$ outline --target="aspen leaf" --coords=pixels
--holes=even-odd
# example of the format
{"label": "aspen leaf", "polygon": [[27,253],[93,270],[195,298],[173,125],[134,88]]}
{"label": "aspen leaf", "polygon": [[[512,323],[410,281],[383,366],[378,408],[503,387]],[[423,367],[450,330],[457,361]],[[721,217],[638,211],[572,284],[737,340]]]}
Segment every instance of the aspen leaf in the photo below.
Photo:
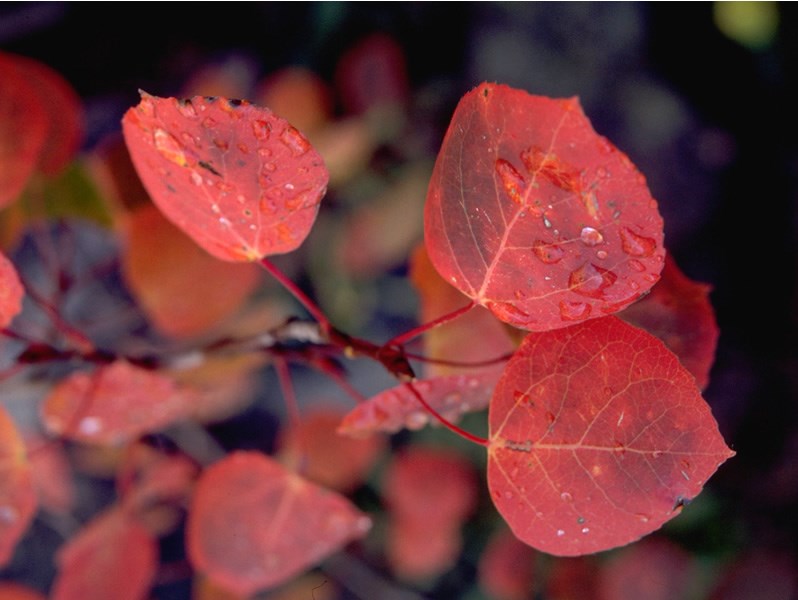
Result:
{"label": "aspen leaf", "polygon": [[27,529],[36,511],[37,500],[30,465],[28,461],[24,442],[12,420],[4,408],[0,405],[0,566],[5,565],[10,559],[19,540]]}
{"label": "aspen leaf", "polygon": [[572,556],[597,552],[629,543],[661,527],[695,497],[718,467],[734,453],[726,447],[709,408],[700,395],[694,379],[660,340],[611,316],[548,332],[529,334],[507,366],[494,391],[489,413],[490,438],[487,482],[495,505],[520,540],[549,554]]}
{"label": "aspen leaf", "polygon": [[684,366],[695,376],[698,385],[702,390],[708,386],[710,370],[713,365],[719,332],[712,306],[709,300],[711,286],[693,281],[681,272],[672,257],[667,256],[660,280],[647,296],[618,314],[620,318],[647,331],[662,340],[668,348],[678,356]]}
{"label": "aspen leaf", "polygon": [[443,142],[430,183],[425,211],[425,243],[432,263],[446,281],[511,325],[538,332],[617,312],[637,299],[658,280],[664,255],[662,219],[641,175],[624,154],[593,130],[576,99],[549,99],[500,85],[483,84],[461,98]]}
{"label": "aspen leaf", "polygon": [[[394,433],[403,428],[414,430],[421,429],[429,423],[432,417],[423,407],[416,396],[407,384],[401,384],[379,393],[357,406],[344,417],[338,430],[341,433],[355,437],[362,436],[378,431]],[[430,406],[450,421],[457,421],[464,412],[478,411],[486,408],[490,399],[493,387],[500,374],[496,371],[487,371],[470,375],[444,375],[416,381],[412,384],[416,391],[423,396]]]}
{"label": "aspen leaf", "polygon": [[328,181],[328,173],[320,156],[303,135],[286,121],[269,110],[244,101],[196,96],[190,99],[160,98],[142,92],[141,103],[127,111],[122,121],[125,140],[137,171],[153,201],[168,218],[208,252],[219,259],[235,262],[255,261],[269,255],[289,252],[299,246],[311,228]]}
{"label": "aspen leaf", "polygon": [[51,600],[106,600],[110,598],[117,600],[145,600],[157,571],[158,551],[155,539],[124,510],[114,507],[96,517],[65,545],[56,556],[59,570],[51,595]]}
{"label": "aspen leaf", "polygon": [[191,406],[191,392],[181,388],[168,376],[135,366],[122,359],[108,365],[99,367],[92,373],[75,372],[55,386],[46,399],[41,408],[43,422],[49,431],[77,441],[101,444],[117,444],[166,426],[189,413]]}
{"label": "aspen leaf", "polygon": [[241,451],[230,455],[206,470],[197,483],[189,513],[187,529],[187,543],[190,560],[196,569],[205,573],[212,581],[242,595],[252,595],[255,591],[287,581],[345,546],[349,542],[365,535],[370,528],[372,521],[342,496],[311,483],[282,467],[279,463],[259,453]]}
{"label": "aspen leaf", "polygon": [[16,315],[20,313],[22,309],[22,301],[24,294],[24,290],[16,270],[12,262],[0,251],[0,328],[4,328],[8,326]]}

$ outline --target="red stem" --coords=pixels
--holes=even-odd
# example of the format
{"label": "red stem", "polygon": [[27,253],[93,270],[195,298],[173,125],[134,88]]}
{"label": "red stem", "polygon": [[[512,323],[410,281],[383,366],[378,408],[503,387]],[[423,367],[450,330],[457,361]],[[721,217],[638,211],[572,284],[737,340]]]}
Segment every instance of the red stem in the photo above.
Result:
{"label": "red stem", "polygon": [[422,395],[415,387],[412,382],[408,382],[403,385],[408,386],[410,390],[423,407],[439,421],[444,426],[453,432],[469,441],[485,447],[489,447],[489,440],[475,435],[450,422],[439,413],[424,399]]}
{"label": "red stem", "polygon": [[468,312],[477,305],[473,300],[464,306],[449,313],[443,315],[427,323],[421,325],[395,337],[388,341],[384,346],[389,347],[402,346],[411,340],[425,333],[430,330],[455,319]]}
{"label": "red stem", "polygon": [[265,257],[260,260],[260,265],[286,289],[311,315],[318,323],[323,332],[327,333],[332,329],[331,324],[318,305],[313,302],[302,290],[275,265],[269,259]]}

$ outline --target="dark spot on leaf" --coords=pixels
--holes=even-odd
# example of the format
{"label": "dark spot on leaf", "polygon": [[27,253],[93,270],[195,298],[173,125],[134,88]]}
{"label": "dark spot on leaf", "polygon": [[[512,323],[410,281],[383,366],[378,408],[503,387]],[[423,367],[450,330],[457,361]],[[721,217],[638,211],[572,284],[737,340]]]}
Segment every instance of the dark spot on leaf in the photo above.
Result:
{"label": "dark spot on leaf", "polygon": [[239,99],[231,99],[230,102],[231,105],[235,107],[237,107],[241,106],[244,102],[243,100]]}
{"label": "dark spot on leaf", "polygon": [[210,163],[203,161],[198,161],[198,165],[202,168],[207,170],[213,174],[217,176],[221,176],[221,175]]}

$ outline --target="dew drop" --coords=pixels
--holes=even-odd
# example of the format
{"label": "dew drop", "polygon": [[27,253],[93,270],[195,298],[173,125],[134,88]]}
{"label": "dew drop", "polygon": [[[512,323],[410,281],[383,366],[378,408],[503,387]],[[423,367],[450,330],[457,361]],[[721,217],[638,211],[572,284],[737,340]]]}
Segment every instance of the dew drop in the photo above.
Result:
{"label": "dew drop", "polygon": [[202,126],[206,128],[210,129],[216,126],[217,125],[217,121],[211,117],[206,117],[202,122]]}
{"label": "dew drop", "polygon": [[574,293],[593,298],[600,299],[604,297],[606,289],[613,285],[617,279],[617,275],[611,271],[597,266],[590,263],[586,263],[576,269],[570,274],[568,283],[569,287]]}
{"label": "dew drop", "polygon": [[219,217],[218,222],[223,226],[228,228],[232,226],[232,224],[230,220],[225,217]]}
{"label": "dew drop", "polygon": [[599,167],[596,172],[597,176],[600,178],[606,178],[610,175],[606,168],[602,167]]}
{"label": "dew drop", "polygon": [[573,498],[571,494],[567,492],[562,492],[560,498],[565,502],[572,502]]}
{"label": "dew drop", "polygon": [[229,148],[229,144],[226,140],[218,138],[214,138],[216,139],[213,139],[213,144],[219,149],[223,151],[227,151]]}
{"label": "dew drop", "polygon": [[558,262],[565,256],[565,252],[559,244],[551,243],[547,243],[541,240],[536,240],[532,245],[532,251],[538,259],[547,264],[553,264]]}
{"label": "dew drop", "polygon": [[607,251],[603,250],[599,250],[595,253],[597,258],[602,260],[606,259],[608,255]]}
{"label": "dew drop", "polygon": [[272,172],[276,171],[277,168],[275,164],[271,162],[268,162],[263,164],[263,168],[265,171]]}
{"label": "dew drop", "polygon": [[[542,220],[545,228],[549,229],[553,226],[552,225],[551,221],[546,217],[548,216],[543,215]],[[555,234],[559,233],[555,231]]]}
{"label": "dew drop", "polygon": [[649,516],[644,514],[638,513],[636,515],[639,520],[644,523],[648,523],[650,519],[650,517]]}
{"label": "dew drop", "polygon": [[659,280],[659,276],[655,274],[651,273],[646,273],[642,275],[642,278],[646,281],[650,283],[655,283]]}
{"label": "dew drop", "polygon": [[621,240],[621,245],[624,252],[631,256],[640,257],[648,257],[654,254],[657,244],[654,239],[637,234],[627,227],[620,229],[619,233]]}
{"label": "dew drop", "polygon": [[505,491],[503,494],[504,499],[509,500],[510,500],[514,497],[513,496],[512,492],[509,491]]}
{"label": "dew drop", "polygon": [[185,144],[191,144],[195,146],[199,146],[199,140],[187,132],[184,132],[179,135]]}
{"label": "dew drop", "polygon": [[237,143],[237,147],[240,152],[244,154],[248,154],[249,152],[249,148],[246,144],[242,143]]}
{"label": "dew drop", "polygon": [[652,452],[652,458],[656,459],[660,458],[663,454],[663,452],[659,450],[656,450]]}
{"label": "dew drop", "polygon": [[592,227],[587,226],[581,229],[580,238],[583,243],[588,246],[595,246],[603,242],[603,235],[599,231]]}
{"label": "dew drop", "polygon": [[162,129],[156,129],[153,134],[155,147],[161,155],[171,162],[183,167],[187,165],[187,160],[181,144],[169,133]]}
{"label": "dew drop", "polygon": [[93,435],[98,433],[102,430],[103,424],[101,419],[97,417],[85,417],[79,422],[78,429],[80,433],[88,435]]}
{"label": "dew drop", "polygon": [[591,311],[591,307],[588,303],[578,302],[561,301],[559,305],[559,310],[562,320],[567,321],[575,321],[582,320],[588,317]]}
{"label": "dew drop", "polygon": [[292,152],[293,156],[302,156],[310,150],[311,146],[307,139],[297,130],[293,126],[289,126],[280,134],[280,141]]}
{"label": "dew drop", "polygon": [[290,183],[286,183],[284,186],[285,189],[289,191],[293,191],[295,188],[295,186],[294,185]]}
{"label": "dew drop", "polygon": [[581,530],[582,533],[585,534],[589,533],[590,529],[587,527],[583,527]]}
{"label": "dew drop", "polygon": [[565,535],[565,531],[561,529],[558,529],[556,533],[558,537],[561,537]]}
{"label": "dew drop", "polygon": [[215,203],[214,202],[211,206],[211,208],[212,212],[216,214],[220,214],[221,211],[219,205]]}
{"label": "dew drop", "polygon": [[503,187],[510,199],[519,204],[523,204],[523,195],[527,185],[524,178],[515,168],[511,163],[503,159],[497,159],[495,163],[495,170],[501,181]]}
{"label": "dew drop", "polygon": [[195,185],[200,186],[203,184],[203,180],[201,175],[195,171],[191,171],[190,176],[191,182]]}
{"label": "dew drop", "polygon": [[269,139],[271,132],[271,124],[266,121],[262,120],[254,120],[252,123],[252,128],[254,136],[259,140],[265,141]]}
{"label": "dew drop", "polygon": [[511,303],[507,302],[490,302],[487,306],[499,319],[508,323],[527,323],[529,320],[529,314],[521,310]]}
{"label": "dew drop", "polygon": [[262,157],[267,158],[271,157],[273,154],[272,150],[269,148],[259,148],[257,152],[258,152],[258,155]]}
{"label": "dew drop", "polygon": [[634,259],[628,261],[629,266],[634,270],[638,272],[643,272],[647,269],[646,268],[644,264],[638,260]]}

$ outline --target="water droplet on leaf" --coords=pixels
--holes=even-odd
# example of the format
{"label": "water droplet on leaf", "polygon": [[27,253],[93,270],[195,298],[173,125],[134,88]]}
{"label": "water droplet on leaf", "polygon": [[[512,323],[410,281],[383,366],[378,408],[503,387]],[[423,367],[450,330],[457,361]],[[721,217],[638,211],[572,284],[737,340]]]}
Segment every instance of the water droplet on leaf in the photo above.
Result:
{"label": "water droplet on leaf", "polygon": [[547,264],[553,264],[558,262],[565,256],[565,252],[559,244],[545,242],[541,240],[536,240],[532,245],[532,251],[538,259]]}
{"label": "water droplet on leaf", "polygon": [[575,321],[582,320],[588,317],[591,311],[591,307],[588,303],[578,302],[561,301],[559,305],[559,310],[561,318],[565,321]]}
{"label": "water droplet on leaf", "polygon": [[306,153],[310,150],[311,146],[307,139],[297,130],[293,127],[289,126],[280,134],[280,141],[292,152],[293,156],[300,156]]}
{"label": "water droplet on leaf", "polygon": [[156,129],[153,134],[154,142],[156,149],[168,160],[180,166],[185,167],[188,161],[183,150],[183,146],[169,133],[162,129]]}
{"label": "water droplet on leaf", "polygon": [[583,243],[588,246],[594,246],[599,244],[603,242],[603,235],[599,231],[592,227],[583,227],[580,234],[580,238]]}
{"label": "water droplet on leaf", "polygon": [[642,257],[649,257],[655,252],[657,245],[655,240],[638,234],[632,231],[628,227],[620,228],[619,234],[621,239],[622,250],[631,256]]}
{"label": "water droplet on leaf", "polygon": [[266,121],[262,120],[254,120],[252,123],[252,128],[254,136],[259,140],[265,141],[269,139],[271,132],[271,124]]}
{"label": "water droplet on leaf", "polygon": [[561,499],[565,502],[572,502],[573,498],[571,494],[567,492],[563,492],[562,494],[561,492]]}
{"label": "water droplet on leaf", "polygon": [[611,271],[597,266],[590,263],[585,263],[570,274],[568,284],[570,289],[574,292],[581,295],[593,298],[600,299],[604,297],[606,289],[614,284],[617,279],[617,275]]}
{"label": "water droplet on leaf", "polygon": [[505,190],[510,198],[512,200],[518,204],[523,204],[523,197],[526,187],[526,182],[522,175],[518,172],[512,164],[502,158],[495,161],[495,170],[499,177]]}

